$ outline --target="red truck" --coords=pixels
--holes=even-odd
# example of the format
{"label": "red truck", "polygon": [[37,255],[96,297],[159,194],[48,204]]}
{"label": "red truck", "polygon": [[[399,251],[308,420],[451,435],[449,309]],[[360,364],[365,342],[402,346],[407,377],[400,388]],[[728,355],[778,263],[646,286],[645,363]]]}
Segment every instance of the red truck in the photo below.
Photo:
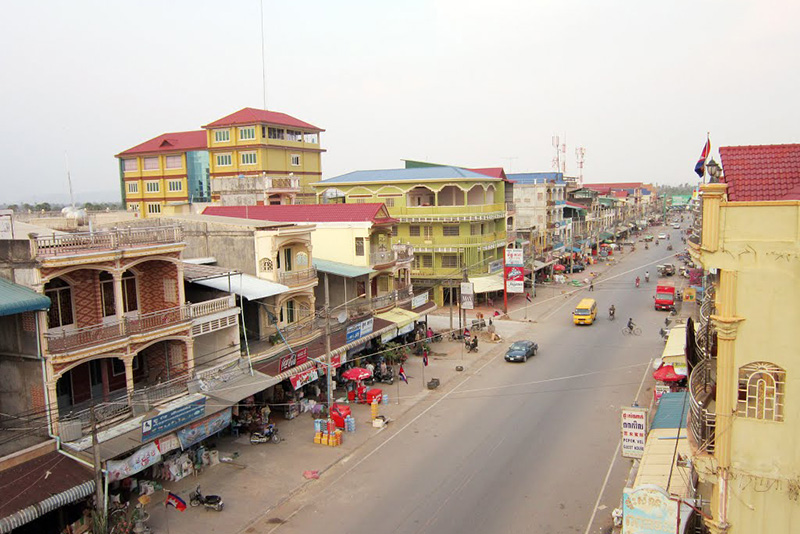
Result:
{"label": "red truck", "polygon": [[655,310],[665,310],[670,311],[675,308],[675,287],[672,282],[665,280],[660,280],[657,284],[656,289],[656,293],[654,297],[654,302]]}

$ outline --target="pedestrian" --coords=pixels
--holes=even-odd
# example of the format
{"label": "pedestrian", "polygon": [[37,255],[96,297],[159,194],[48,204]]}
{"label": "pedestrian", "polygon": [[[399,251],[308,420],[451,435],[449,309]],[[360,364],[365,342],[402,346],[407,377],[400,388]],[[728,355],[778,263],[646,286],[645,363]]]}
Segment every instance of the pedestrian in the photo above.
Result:
{"label": "pedestrian", "polygon": [[593,280],[590,281],[590,285],[589,289],[590,291],[594,291],[594,289]]}

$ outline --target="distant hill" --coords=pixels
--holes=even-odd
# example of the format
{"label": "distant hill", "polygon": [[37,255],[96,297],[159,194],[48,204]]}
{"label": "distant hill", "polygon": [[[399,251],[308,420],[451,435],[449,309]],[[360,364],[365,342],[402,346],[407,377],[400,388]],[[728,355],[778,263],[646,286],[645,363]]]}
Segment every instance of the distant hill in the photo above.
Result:
{"label": "distant hill", "polygon": [[[70,201],[69,195],[65,193],[47,192],[43,192],[35,194],[23,196],[18,193],[9,193],[2,201],[5,205],[27,203],[33,205],[41,203],[68,205]],[[75,204],[82,204],[87,202],[96,203],[112,202],[121,203],[120,189],[113,190],[103,190],[80,192],[74,192]]]}

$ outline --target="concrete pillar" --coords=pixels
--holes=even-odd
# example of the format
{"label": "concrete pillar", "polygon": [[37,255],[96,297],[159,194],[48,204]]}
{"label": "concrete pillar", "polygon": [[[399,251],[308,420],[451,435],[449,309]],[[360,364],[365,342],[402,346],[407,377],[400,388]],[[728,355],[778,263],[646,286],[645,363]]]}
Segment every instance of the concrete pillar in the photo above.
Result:
{"label": "concrete pillar", "polygon": [[123,358],[123,362],[125,367],[126,387],[128,399],[130,403],[134,389],[134,380],[133,359],[136,355],[130,355]]}
{"label": "concrete pillar", "polygon": [[193,372],[195,364],[194,351],[194,339],[186,340],[186,372],[191,375]]}
{"label": "concrete pillar", "polygon": [[48,392],[48,398],[49,404],[48,409],[50,410],[52,431],[53,435],[57,435],[58,433],[59,412],[58,408],[57,389],[57,381],[58,377],[48,378],[45,386]]}
{"label": "concrete pillar", "polygon": [[701,248],[709,252],[714,252],[718,250],[719,246],[720,228],[721,224],[720,217],[720,209],[727,190],[727,184],[721,183],[705,184],[701,186],[703,207],[702,222],[702,239]]}
{"label": "concrete pillar", "polygon": [[122,272],[116,271],[112,273],[113,279],[113,287],[115,302],[115,313],[119,321],[124,317],[124,301],[122,283]]}
{"label": "concrete pillar", "polygon": [[186,302],[185,297],[185,289],[183,281],[184,271],[184,265],[182,261],[177,264],[177,278],[176,280],[178,292],[178,305],[182,305]]}

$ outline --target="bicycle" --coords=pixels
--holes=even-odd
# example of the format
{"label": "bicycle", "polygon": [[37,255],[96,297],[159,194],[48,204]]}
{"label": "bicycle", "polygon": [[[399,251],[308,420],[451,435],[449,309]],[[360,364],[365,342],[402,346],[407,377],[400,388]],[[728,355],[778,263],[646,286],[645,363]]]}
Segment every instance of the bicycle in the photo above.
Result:
{"label": "bicycle", "polygon": [[632,335],[639,336],[643,333],[640,327],[636,326],[635,325],[633,329],[631,329],[626,326],[622,330],[623,335]]}

